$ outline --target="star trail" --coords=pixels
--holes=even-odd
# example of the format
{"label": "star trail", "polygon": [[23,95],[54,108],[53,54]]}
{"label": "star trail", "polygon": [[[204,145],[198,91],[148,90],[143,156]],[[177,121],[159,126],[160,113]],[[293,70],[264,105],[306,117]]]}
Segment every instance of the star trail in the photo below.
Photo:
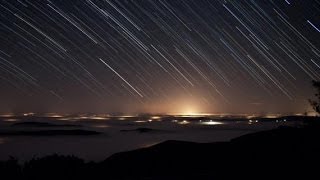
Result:
{"label": "star trail", "polygon": [[271,112],[292,113],[303,112],[309,109],[307,100],[313,93],[310,80],[320,80],[320,1],[316,0],[163,0],[74,0],[70,1],[56,0],[2,0],[0,4],[0,107],[3,112],[26,111],[97,112],[142,112],[163,113],[188,111],[205,112],[227,112],[231,113],[246,112],[266,113]]}

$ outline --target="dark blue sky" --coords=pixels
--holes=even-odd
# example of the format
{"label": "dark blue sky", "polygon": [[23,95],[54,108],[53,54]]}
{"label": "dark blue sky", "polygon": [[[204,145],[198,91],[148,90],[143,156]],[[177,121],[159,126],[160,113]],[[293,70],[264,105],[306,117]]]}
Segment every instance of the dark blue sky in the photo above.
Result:
{"label": "dark blue sky", "polygon": [[235,113],[303,112],[308,109],[307,99],[313,95],[311,80],[319,80],[320,74],[320,2],[316,0],[261,0],[257,1],[197,0],[184,1],[180,0],[117,0],[74,0],[70,1],[60,0],[21,0],[13,1],[0,1],[0,108],[2,112],[30,111],[43,112],[55,111],[62,112],[221,112]]}

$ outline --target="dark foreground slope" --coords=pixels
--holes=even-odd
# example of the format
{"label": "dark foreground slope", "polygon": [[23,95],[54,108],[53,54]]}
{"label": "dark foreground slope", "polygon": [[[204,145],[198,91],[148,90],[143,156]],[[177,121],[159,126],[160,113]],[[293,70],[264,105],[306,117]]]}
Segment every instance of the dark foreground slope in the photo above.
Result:
{"label": "dark foreground slope", "polygon": [[102,162],[96,163],[92,162],[86,163],[82,160],[76,157],[55,155],[29,161],[20,167],[14,159],[9,161],[0,163],[0,172],[2,177],[12,176],[10,178],[29,179],[236,179],[240,178],[251,179],[276,179],[281,178],[288,179],[292,178],[307,179],[319,179],[320,155],[320,128],[313,126],[312,127],[294,128],[283,127],[278,129],[250,134],[234,139],[229,142],[209,143],[198,143],[175,141],[167,141],[151,147],[116,154]]}

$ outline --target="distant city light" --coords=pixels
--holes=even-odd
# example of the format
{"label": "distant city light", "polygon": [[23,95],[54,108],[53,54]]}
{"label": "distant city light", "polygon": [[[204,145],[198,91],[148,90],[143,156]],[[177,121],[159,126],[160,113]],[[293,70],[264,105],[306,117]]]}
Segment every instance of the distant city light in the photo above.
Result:
{"label": "distant city light", "polygon": [[198,124],[205,125],[220,125],[225,124],[223,122],[213,121],[212,120],[208,121],[201,122]]}
{"label": "distant city light", "polygon": [[179,124],[183,124],[181,125],[187,124],[191,123],[190,122],[186,120],[184,120],[179,122],[177,123]]}

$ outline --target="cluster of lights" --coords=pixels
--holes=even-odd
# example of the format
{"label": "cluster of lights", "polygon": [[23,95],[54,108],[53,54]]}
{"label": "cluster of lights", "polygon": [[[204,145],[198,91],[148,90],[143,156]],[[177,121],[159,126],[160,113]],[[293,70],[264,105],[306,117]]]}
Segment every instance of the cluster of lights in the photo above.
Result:
{"label": "cluster of lights", "polygon": [[13,114],[4,114],[0,115],[0,117],[13,117],[15,115]]}
{"label": "cluster of lights", "polygon": [[135,121],[133,122],[140,123],[145,123],[149,121],[140,120]]}
{"label": "cluster of lights", "polygon": [[200,120],[199,124],[204,125],[218,125],[225,124],[223,122],[213,121],[213,120],[201,122],[203,121]]}
{"label": "cluster of lights", "polygon": [[185,120],[178,122],[178,124],[182,124],[183,125],[191,123],[190,122],[186,120]]}
{"label": "cluster of lights", "polygon": [[15,119],[11,118],[9,119],[5,119],[2,121],[9,122],[14,122],[19,121],[19,119]]}
{"label": "cluster of lights", "polygon": [[[281,122],[281,120],[276,120],[277,124],[279,122]],[[285,122],[288,120],[284,119],[282,121]]]}
{"label": "cluster of lights", "polygon": [[260,121],[256,120],[249,120],[249,124],[258,123]]}
{"label": "cluster of lights", "polygon": [[34,116],[36,114],[32,112],[28,112],[30,113],[24,113],[23,116]]}

